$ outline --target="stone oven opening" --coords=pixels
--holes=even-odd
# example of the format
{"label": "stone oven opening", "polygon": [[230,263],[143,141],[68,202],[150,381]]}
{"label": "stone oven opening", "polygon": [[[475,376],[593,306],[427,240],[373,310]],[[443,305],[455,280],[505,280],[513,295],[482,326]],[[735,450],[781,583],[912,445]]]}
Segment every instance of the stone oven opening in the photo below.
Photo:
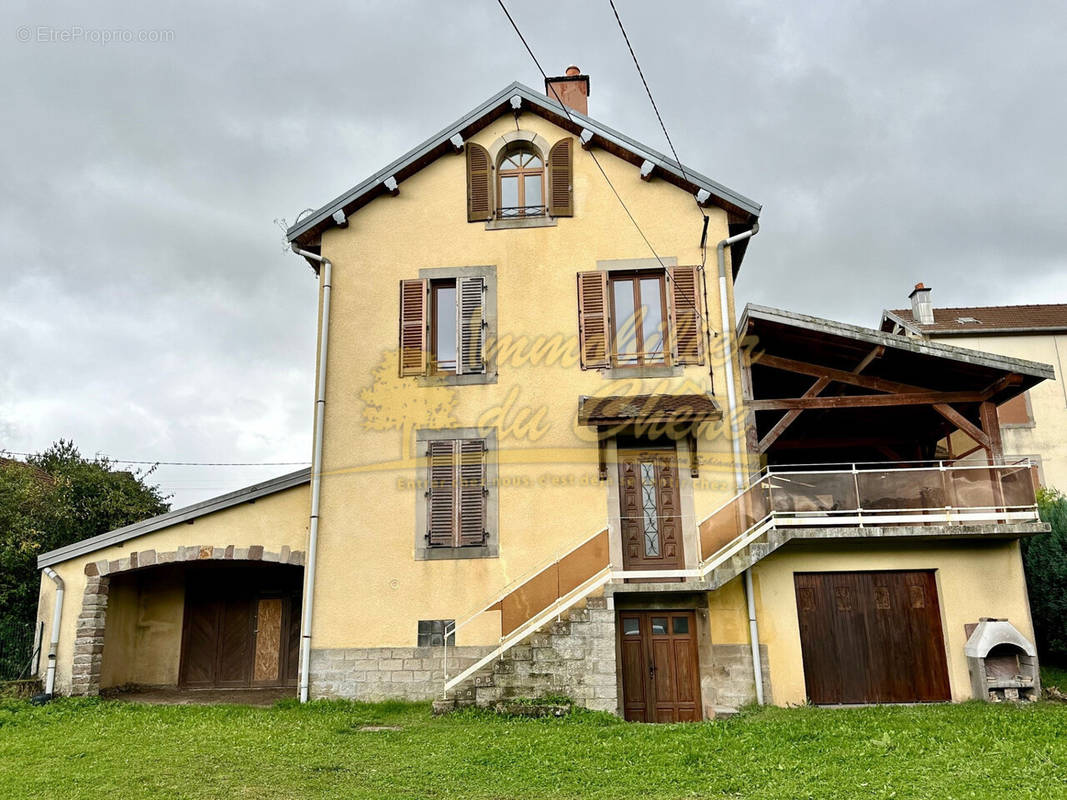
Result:
{"label": "stone oven opening", "polygon": [[1014,701],[1032,701],[1038,699],[1040,692],[1038,662],[1034,646],[1007,619],[983,618],[971,629],[965,648],[975,698],[993,702]]}

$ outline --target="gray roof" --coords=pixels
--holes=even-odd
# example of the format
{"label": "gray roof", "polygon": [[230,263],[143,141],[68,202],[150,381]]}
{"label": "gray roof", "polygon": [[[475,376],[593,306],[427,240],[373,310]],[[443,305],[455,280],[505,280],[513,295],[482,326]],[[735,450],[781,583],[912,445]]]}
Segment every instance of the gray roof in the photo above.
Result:
{"label": "gray roof", "polygon": [[357,209],[385,191],[384,181],[392,176],[401,181],[445,153],[455,151],[449,139],[458,134],[465,140],[499,116],[511,111],[510,100],[516,96],[521,98],[523,111],[531,111],[576,134],[585,129],[593,134],[592,143],[616,153],[639,165],[647,160],[656,166],[656,174],[695,194],[702,189],[710,194],[708,202],[722,207],[747,220],[755,220],[762,209],[759,204],[684,165],[578,112],[568,109],[572,124],[560,103],[518,82],[513,82],[464,116],[354,187],[294,224],[287,231],[288,240],[306,246],[315,244],[322,231],[336,224],[332,217],[339,210],[347,217]]}
{"label": "gray roof", "polygon": [[134,538],[178,524],[192,521],[196,518],[310,482],[310,468],[300,470],[265,481],[136,523],[111,531],[41,554],[38,558],[38,569],[46,567],[108,547],[120,544]]}
{"label": "gray roof", "polygon": [[739,337],[746,330],[748,319],[760,319],[827,334],[836,335],[891,348],[1014,372],[1042,379],[1055,379],[1054,368],[1048,364],[995,354],[929,340],[906,337],[855,325],[748,303],[743,312],[737,328]]}

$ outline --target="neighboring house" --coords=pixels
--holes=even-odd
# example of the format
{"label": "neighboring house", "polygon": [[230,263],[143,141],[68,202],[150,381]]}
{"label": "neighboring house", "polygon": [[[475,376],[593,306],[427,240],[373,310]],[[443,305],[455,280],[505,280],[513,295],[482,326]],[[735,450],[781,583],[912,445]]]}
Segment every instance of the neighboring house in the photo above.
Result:
{"label": "neighboring house", "polygon": [[[1048,304],[935,308],[932,304],[931,289],[919,283],[910,295],[913,308],[884,311],[881,323],[882,331],[911,336],[918,336],[976,350],[1043,362],[1053,366],[1056,380],[1045,382],[999,407],[998,411],[1005,452],[1030,457],[1036,463],[1040,482],[1045,486],[1067,490],[1067,385],[1063,378],[1061,351],[1067,351],[1067,304]],[[963,433],[953,437],[952,445],[956,458],[976,447],[976,443]]]}
{"label": "neighboring house", "polygon": [[[987,694],[985,682],[972,688],[965,642],[980,617],[1008,618],[1018,631],[1018,671],[1032,671],[1032,635],[1018,538],[1042,532],[1027,469],[940,465],[929,459],[954,426],[988,430],[992,410],[1053,375],[1044,364],[921,341],[768,308],[748,307],[735,334],[732,287],[761,208],[756,203],[585,116],[589,79],[575,71],[553,81],[571,109],[517,82],[289,230],[289,241],[317,272],[320,304],[313,467],[43,555],[40,614],[55,642],[56,691],[88,693],[126,684],[202,687],[296,686],[301,697],[442,698],[486,705],[505,697],[563,693],[590,707],[648,721],[699,719],[755,699],[781,704],[962,700]],[[616,190],[656,250],[655,256],[620,206]],[[1001,458],[999,443],[985,437],[990,458]],[[59,581],[67,596],[53,623]]]}

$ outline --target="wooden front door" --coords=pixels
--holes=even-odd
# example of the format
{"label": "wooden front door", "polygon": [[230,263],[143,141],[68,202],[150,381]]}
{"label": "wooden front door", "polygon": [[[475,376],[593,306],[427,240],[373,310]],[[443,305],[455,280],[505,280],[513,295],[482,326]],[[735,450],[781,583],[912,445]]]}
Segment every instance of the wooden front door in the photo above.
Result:
{"label": "wooden front door", "polygon": [[620,611],[618,625],[622,654],[624,717],[630,721],[653,722],[698,721],[702,718],[700,700],[699,675],[694,611]]}
{"label": "wooden front door", "polygon": [[813,704],[827,704],[931,702],[951,700],[946,657],[935,577],[932,571],[881,571],[867,572],[796,573],[795,583],[807,695]]}
{"label": "wooden front door", "polygon": [[620,519],[623,543],[623,564],[625,570],[665,570],[682,569],[684,565],[676,452],[671,449],[619,450]]}

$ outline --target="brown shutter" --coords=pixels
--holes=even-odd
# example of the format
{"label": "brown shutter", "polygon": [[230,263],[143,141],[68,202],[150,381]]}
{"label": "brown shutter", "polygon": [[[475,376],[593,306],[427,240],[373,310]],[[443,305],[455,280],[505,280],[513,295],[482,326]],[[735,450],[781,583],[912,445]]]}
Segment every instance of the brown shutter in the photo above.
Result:
{"label": "brown shutter", "polygon": [[428,442],[427,456],[429,485],[426,492],[427,502],[427,542],[429,547],[449,547],[453,545],[453,533],[455,529],[455,453],[456,440],[436,440]]}
{"label": "brown shutter", "polygon": [[421,279],[400,281],[399,369],[400,376],[424,375],[427,371],[427,327],[428,281]]}
{"label": "brown shutter", "polygon": [[490,159],[488,151],[482,146],[468,142],[466,146],[467,186],[467,204],[468,222],[485,221],[492,219],[492,180]]}
{"label": "brown shutter", "polygon": [[483,277],[467,277],[457,279],[457,312],[459,316],[457,327],[457,374],[476,374],[485,372],[484,355],[484,298],[485,282]]}
{"label": "brown shutter", "polygon": [[548,159],[548,175],[549,193],[548,212],[550,216],[559,217],[568,217],[573,216],[573,193],[572,138],[566,138],[561,140],[551,147]]}
{"label": "brown shutter", "polygon": [[702,287],[700,279],[700,266],[679,266],[668,268],[670,308],[670,316],[673,321],[673,326],[671,331],[673,360],[675,364],[703,364],[703,344],[704,334],[702,322]]}
{"label": "brown shutter", "polygon": [[578,273],[579,339],[582,369],[606,368],[610,366],[610,353],[609,340],[611,328],[607,273],[603,271]]}
{"label": "brown shutter", "polygon": [[459,517],[458,546],[483,546],[486,541],[486,504],[488,488],[486,484],[486,445],[483,439],[465,439],[459,441],[459,486],[458,497]]}

